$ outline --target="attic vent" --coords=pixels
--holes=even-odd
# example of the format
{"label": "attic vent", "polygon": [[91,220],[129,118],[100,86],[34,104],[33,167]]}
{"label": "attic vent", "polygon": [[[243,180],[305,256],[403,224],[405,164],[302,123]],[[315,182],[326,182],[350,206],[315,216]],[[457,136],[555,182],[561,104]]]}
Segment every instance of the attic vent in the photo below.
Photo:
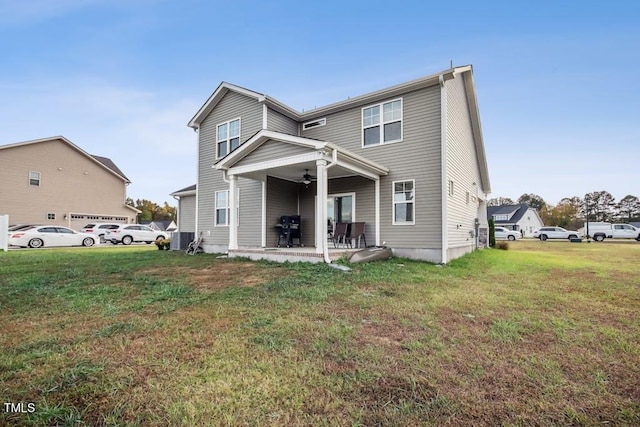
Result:
{"label": "attic vent", "polygon": [[320,119],[304,123],[303,124],[303,130],[307,130],[313,128],[326,125],[326,118],[322,118]]}

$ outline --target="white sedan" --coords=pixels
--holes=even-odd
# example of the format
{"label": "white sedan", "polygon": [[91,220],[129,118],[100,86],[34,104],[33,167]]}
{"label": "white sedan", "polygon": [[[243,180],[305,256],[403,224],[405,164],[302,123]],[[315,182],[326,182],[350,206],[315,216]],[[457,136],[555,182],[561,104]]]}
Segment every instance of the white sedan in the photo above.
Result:
{"label": "white sedan", "polygon": [[521,237],[521,233],[518,231],[509,230],[503,227],[495,227],[495,239],[498,240],[511,240],[511,241],[522,238]]}
{"label": "white sedan", "polygon": [[99,242],[99,238],[91,234],[77,232],[66,227],[58,226],[35,226],[9,233],[9,245],[13,246],[37,248],[43,247],[64,246],[93,246]]}

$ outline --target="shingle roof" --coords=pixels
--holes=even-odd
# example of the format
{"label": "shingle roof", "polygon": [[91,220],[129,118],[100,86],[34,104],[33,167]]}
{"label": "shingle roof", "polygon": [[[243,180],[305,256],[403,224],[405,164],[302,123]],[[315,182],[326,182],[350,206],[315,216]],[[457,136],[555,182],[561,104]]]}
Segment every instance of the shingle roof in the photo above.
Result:
{"label": "shingle roof", "polygon": [[516,223],[522,218],[529,208],[528,204],[521,204],[517,205],[513,205],[491,206],[487,208],[487,214],[489,218],[495,215],[512,215],[510,219],[506,220],[495,220],[496,224]]}
{"label": "shingle roof", "polygon": [[196,189],[196,184],[194,184],[189,186],[173,192],[172,194],[174,193],[178,193],[188,191],[195,191]]}
{"label": "shingle roof", "polygon": [[111,159],[105,157],[93,155],[91,156],[105,166],[118,174],[124,178],[128,181],[131,181],[124,174],[115,164]]}

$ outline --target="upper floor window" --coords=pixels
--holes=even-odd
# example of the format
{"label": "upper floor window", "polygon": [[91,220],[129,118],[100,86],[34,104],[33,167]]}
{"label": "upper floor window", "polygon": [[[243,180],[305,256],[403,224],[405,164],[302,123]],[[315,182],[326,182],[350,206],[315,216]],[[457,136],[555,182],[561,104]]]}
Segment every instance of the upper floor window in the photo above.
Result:
{"label": "upper floor window", "polygon": [[29,185],[32,186],[40,186],[40,174],[39,172],[35,172],[31,171],[33,172],[29,172]]}
{"label": "upper floor window", "polygon": [[368,107],[362,109],[363,139],[363,147],[402,141],[402,99],[395,100]]}
{"label": "upper floor window", "polygon": [[217,125],[217,158],[222,158],[240,146],[240,118],[237,119],[233,120]]}

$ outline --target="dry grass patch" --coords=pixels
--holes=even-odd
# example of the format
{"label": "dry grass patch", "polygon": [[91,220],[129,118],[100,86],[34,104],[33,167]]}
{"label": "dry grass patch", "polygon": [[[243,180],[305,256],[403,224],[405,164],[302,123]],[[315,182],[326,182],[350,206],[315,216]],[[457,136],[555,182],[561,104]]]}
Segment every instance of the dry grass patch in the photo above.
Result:
{"label": "dry grass patch", "polygon": [[[191,257],[164,251],[121,252],[107,251],[66,252],[42,251],[12,253],[0,262],[1,313],[0,385],[6,401],[35,401],[36,414],[0,414],[0,423],[30,425],[268,425],[450,425],[454,426],[535,425],[640,425],[639,281],[627,264],[640,256],[640,245],[605,246],[517,241],[507,251],[489,250],[471,254],[444,267],[404,260],[359,265],[348,274],[320,265],[279,265],[203,255]],[[33,265],[46,267],[46,276]],[[607,262],[612,256],[622,263]]]}

